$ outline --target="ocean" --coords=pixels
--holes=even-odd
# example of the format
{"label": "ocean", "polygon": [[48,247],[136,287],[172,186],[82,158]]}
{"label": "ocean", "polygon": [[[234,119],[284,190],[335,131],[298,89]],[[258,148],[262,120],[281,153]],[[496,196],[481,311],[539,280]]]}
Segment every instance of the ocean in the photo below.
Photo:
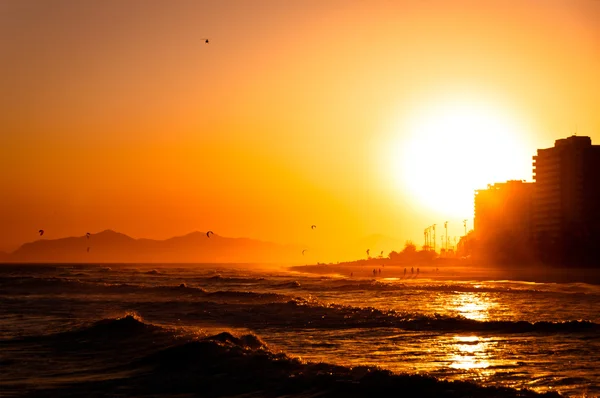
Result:
{"label": "ocean", "polygon": [[430,269],[414,274],[384,268],[380,274],[356,267],[357,272],[310,274],[282,266],[274,267],[247,264],[151,265],[0,265],[0,396],[148,396],[313,397],[320,396],[523,397],[533,396],[600,397],[600,286],[583,283],[540,283],[511,280],[470,280]]}

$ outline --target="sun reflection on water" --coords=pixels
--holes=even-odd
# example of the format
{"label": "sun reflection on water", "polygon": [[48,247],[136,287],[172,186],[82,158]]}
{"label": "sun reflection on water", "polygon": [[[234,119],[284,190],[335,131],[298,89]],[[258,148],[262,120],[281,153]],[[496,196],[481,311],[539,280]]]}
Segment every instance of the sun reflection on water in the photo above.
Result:
{"label": "sun reflection on water", "polygon": [[449,309],[452,309],[458,312],[462,316],[469,319],[480,321],[484,321],[489,320],[489,311],[492,306],[492,304],[483,293],[460,293],[455,296],[452,301]]}
{"label": "sun reflection on water", "polygon": [[[448,355],[448,359],[452,368],[464,370],[479,369],[484,369],[490,367],[491,348],[489,339],[484,338],[472,335],[456,335],[453,339]],[[458,314],[468,319],[479,321],[486,321],[490,319],[489,311],[493,304],[488,298],[485,293],[459,293],[455,295],[450,304],[449,309],[458,312]]]}
{"label": "sun reflection on water", "polygon": [[457,369],[469,370],[472,369],[484,369],[490,366],[489,357],[490,359],[490,343],[484,339],[477,336],[454,336],[454,351],[448,356],[451,362],[450,367]]}

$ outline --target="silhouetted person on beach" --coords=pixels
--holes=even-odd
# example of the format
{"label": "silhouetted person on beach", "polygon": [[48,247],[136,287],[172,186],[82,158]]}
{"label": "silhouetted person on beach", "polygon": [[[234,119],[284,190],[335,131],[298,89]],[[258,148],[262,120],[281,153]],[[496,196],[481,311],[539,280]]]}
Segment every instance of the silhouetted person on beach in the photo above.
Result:
{"label": "silhouetted person on beach", "polygon": [[411,267],[411,275],[415,274],[414,273],[414,267]]}
{"label": "silhouetted person on beach", "polygon": [[404,268],[404,277],[405,277],[407,272],[407,268]]}
{"label": "silhouetted person on beach", "polygon": [[353,277],[353,272],[351,272],[350,277]]}
{"label": "silhouetted person on beach", "polygon": [[381,268],[378,269],[378,274],[381,275]]}
{"label": "silhouetted person on beach", "polygon": [[417,267],[417,275],[419,275],[420,271],[419,267],[418,269]]}

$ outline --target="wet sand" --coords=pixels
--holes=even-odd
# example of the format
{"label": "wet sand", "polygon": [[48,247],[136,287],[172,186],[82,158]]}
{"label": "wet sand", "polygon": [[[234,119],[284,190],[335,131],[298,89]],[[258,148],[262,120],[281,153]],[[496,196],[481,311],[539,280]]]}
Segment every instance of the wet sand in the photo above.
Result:
{"label": "wet sand", "polygon": [[[403,264],[358,264],[354,263],[309,265],[288,267],[291,271],[323,275],[333,275],[358,278],[389,278],[412,279],[455,280],[517,280],[531,282],[558,283],[579,283],[600,284],[600,267],[596,269],[546,267],[526,265],[520,266],[481,266],[470,264],[451,263],[447,264],[434,262],[430,264],[409,265]],[[411,275],[411,267],[415,269]],[[375,275],[372,270],[378,271]],[[403,273],[406,267],[406,275]]]}

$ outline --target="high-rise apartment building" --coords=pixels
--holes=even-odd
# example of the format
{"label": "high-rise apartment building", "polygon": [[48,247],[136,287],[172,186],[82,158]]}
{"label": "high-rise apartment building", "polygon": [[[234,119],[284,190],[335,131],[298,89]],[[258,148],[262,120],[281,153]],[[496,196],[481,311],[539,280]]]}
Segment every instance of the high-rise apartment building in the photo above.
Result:
{"label": "high-rise apartment building", "polygon": [[600,145],[592,145],[590,137],[572,136],[567,138],[556,140],[554,148],[538,149],[537,155],[533,157],[534,190],[533,203],[533,235],[538,253],[542,259],[575,265],[579,263],[589,263],[599,260],[600,240]]}
{"label": "high-rise apartment building", "polygon": [[496,260],[512,260],[529,258],[533,251],[533,200],[534,184],[516,180],[488,185],[487,189],[477,190],[475,194],[475,207],[474,230],[476,239],[480,242],[480,248],[487,256]]}

